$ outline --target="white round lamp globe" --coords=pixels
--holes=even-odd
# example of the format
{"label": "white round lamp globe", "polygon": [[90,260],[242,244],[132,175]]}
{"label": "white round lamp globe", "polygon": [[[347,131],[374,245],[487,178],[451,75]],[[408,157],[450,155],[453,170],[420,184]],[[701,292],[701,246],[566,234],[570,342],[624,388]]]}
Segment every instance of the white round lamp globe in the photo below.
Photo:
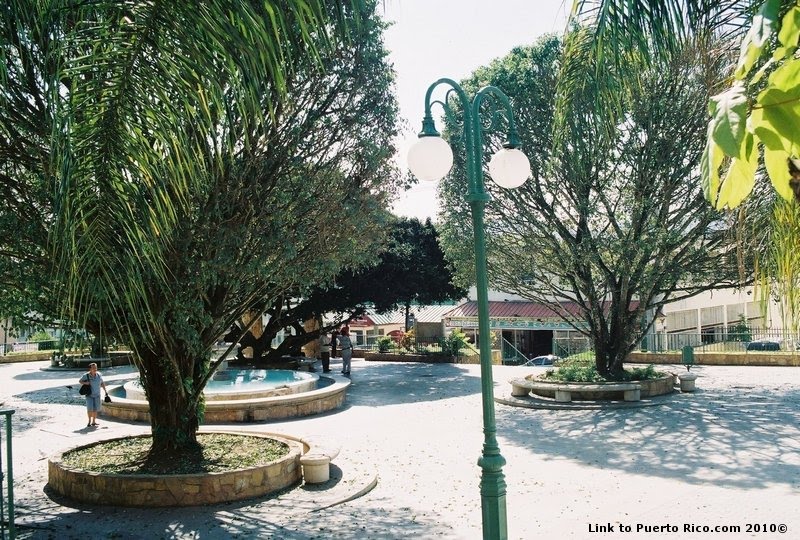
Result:
{"label": "white round lamp globe", "polygon": [[440,137],[434,136],[425,136],[418,139],[410,148],[407,156],[408,166],[413,175],[422,181],[437,181],[444,177],[451,169],[453,162],[453,154],[449,144]]}
{"label": "white round lamp globe", "polygon": [[504,188],[515,188],[521,186],[531,175],[530,163],[526,155],[521,150],[504,148],[493,155],[489,163],[489,173],[495,183]]}

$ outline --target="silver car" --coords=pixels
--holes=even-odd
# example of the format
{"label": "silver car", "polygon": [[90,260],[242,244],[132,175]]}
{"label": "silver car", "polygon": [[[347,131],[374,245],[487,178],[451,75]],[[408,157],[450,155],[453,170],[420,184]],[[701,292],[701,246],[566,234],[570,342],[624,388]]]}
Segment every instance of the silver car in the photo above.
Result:
{"label": "silver car", "polygon": [[560,357],[551,354],[549,355],[544,355],[535,357],[529,360],[522,365],[526,366],[550,366],[554,365],[556,361],[560,360]]}

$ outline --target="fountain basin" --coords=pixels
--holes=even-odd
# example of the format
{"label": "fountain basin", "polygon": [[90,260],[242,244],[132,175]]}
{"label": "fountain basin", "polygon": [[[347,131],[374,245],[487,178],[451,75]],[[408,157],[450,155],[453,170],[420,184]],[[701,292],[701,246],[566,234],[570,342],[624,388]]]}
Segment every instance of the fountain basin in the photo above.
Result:
{"label": "fountain basin", "polygon": [[[214,374],[213,378],[207,383],[204,393],[206,402],[228,400],[243,400],[266,397],[281,396],[311,391],[317,388],[319,376],[314,373],[303,372],[288,370],[243,369],[227,369]],[[125,397],[134,400],[146,400],[145,392],[138,381],[129,381],[123,385]]]}
{"label": "fountain basin", "polygon": [[[281,395],[268,395],[261,397],[251,397],[232,399],[228,396],[219,399],[207,400],[205,406],[204,423],[259,422],[306,416],[334,410],[344,405],[347,390],[351,380],[342,376],[327,374],[318,378],[316,389]],[[149,405],[142,394],[140,400],[127,397],[124,385],[109,386],[109,393],[113,402],[103,404],[101,415],[128,421],[150,422]]]}

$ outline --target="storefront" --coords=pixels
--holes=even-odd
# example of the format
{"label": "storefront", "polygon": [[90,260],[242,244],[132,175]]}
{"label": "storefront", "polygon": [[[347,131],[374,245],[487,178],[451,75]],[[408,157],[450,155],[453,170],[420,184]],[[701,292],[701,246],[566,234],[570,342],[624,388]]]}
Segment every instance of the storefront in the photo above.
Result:
{"label": "storefront", "polygon": [[[490,329],[494,335],[492,348],[504,350],[503,356],[520,355],[529,358],[542,355],[553,354],[564,356],[578,349],[586,350],[587,342],[585,336],[548,306],[539,303],[505,301],[507,302],[489,302]],[[477,302],[466,302],[444,315],[445,328],[449,331],[460,330],[469,336],[475,345],[479,345],[477,306]],[[578,310],[574,304],[563,304],[564,313],[574,313]]]}

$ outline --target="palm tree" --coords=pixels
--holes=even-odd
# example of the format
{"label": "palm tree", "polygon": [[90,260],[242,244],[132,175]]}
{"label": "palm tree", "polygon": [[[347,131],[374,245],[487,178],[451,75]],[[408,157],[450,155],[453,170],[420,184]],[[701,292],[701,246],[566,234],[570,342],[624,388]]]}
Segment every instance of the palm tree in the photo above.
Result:
{"label": "palm tree", "polygon": [[[140,373],[151,403],[154,450],[179,450],[193,444],[202,413],[202,388],[210,375],[209,344],[254,303],[304,279],[323,280],[339,268],[334,264],[310,265],[310,253],[320,245],[312,221],[320,217],[301,204],[311,191],[327,185],[339,191],[335,203],[352,205],[353,214],[372,212],[383,203],[376,179],[389,178],[388,161],[394,106],[387,94],[390,80],[377,39],[381,27],[363,22],[375,10],[372,1],[270,0],[263,2],[164,0],[138,1],[10,0],[0,10],[0,171],[14,193],[37,197],[29,208],[45,217],[39,241],[49,260],[40,270],[52,273],[53,290],[67,319],[75,320],[98,333],[111,333],[132,345],[139,356]],[[304,123],[318,123],[337,135],[355,121],[339,100],[349,97],[376,114],[363,117],[375,127],[341,143],[347,159],[313,139],[303,138]],[[336,67],[350,86],[331,89],[325,103],[333,111],[323,118],[312,117],[297,98],[330,83],[325,72]],[[279,149],[301,144],[316,157],[306,164],[284,158]],[[239,264],[270,277],[253,283],[230,278]],[[309,272],[299,277],[291,272],[292,266],[272,264],[283,256],[306,262]],[[245,208],[231,208],[233,191],[252,194]],[[259,215],[265,235],[252,234],[247,219]],[[375,67],[370,78],[346,70],[355,64]],[[313,244],[295,242],[303,231],[316,240]],[[368,36],[365,46],[346,45]],[[213,226],[212,219],[225,219],[225,227]],[[353,154],[364,156],[364,163],[350,159]],[[266,253],[270,239],[279,246]],[[219,262],[233,260],[230,270]]]}
{"label": "palm tree", "polygon": [[[625,66],[623,58],[631,54],[651,56],[674,50],[681,40],[692,35],[706,35],[735,42],[739,53],[729,76],[724,82],[728,87],[712,99],[709,106],[712,115],[703,168],[704,188],[708,200],[718,208],[738,206],[751,191],[758,166],[758,144],[764,148],[764,166],[778,194],[786,200],[795,198],[800,202],[800,143],[796,135],[796,126],[800,118],[800,60],[795,53],[800,33],[800,4],[795,0],[769,0],[709,2],[700,0],[575,0],[573,22],[590,26],[594,30],[587,46],[594,48],[597,56],[614,56],[618,66]],[[576,81],[567,81],[568,90]],[[720,179],[720,166],[726,175]]]}

